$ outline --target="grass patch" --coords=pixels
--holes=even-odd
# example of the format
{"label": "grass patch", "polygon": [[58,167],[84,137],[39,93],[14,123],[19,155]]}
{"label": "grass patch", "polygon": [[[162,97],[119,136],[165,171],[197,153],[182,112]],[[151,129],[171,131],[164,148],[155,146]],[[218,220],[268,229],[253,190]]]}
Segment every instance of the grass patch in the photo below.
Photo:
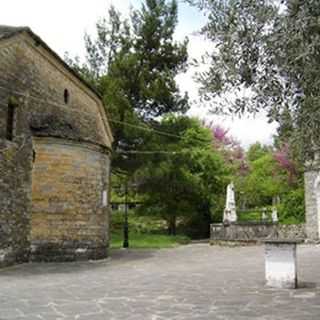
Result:
{"label": "grass patch", "polygon": [[252,211],[248,211],[246,212],[242,212],[238,213],[238,220],[242,222],[253,221],[261,221],[261,212]]}
{"label": "grass patch", "polygon": [[[129,248],[151,249],[172,248],[182,244],[187,244],[191,240],[185,236],[172,236],[161,234],[155,234],[135,233],[131,232],[129,235]],[[111,248],[122,248],[123,244],[123,236],[121,231],[111,233]]]}
{"label": "grass patch", "polygon": [[[190,242],[190,238],[184,235],[170,236],[166,234],[166,224],[164,220],[156,216],[138,216],[132,210],[129,214],[129,248],[150,249],[172,248],[182,244],[186,244]],[[112,213],[111,234],[111,242],[110,244],[111,248],[122,248],[123,244],[123,224],[124,218],[121,212]]]}

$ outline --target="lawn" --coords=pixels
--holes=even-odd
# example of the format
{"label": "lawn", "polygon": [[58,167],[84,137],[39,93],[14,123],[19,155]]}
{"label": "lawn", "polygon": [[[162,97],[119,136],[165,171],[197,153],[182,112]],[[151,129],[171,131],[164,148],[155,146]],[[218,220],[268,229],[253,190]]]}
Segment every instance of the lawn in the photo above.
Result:
{"label": "lawn", "polygon": [[[177,236],[171,236],[163,234],[152,234],[131,232],[129,235],[129,248],[142,248],[149,249],[153,248],[155,249],[168,248],[172,248],[182,244],[187,244],[190,240],[188,237],[179,235]],[[111,248],[121,248],[123,244],[123,235],[121,231],[112,232],[111,237]]]}
{"label": "lawn", "polygon": [[246,222],[250,221],[261,222],[261,212],[255,211],[248,211],[250,210],[243,212],[239,212],[238,215],[238,220],[242,222]]}
{"label": "lawn", "polygon": [[[153,248],[157,249],[166,248],[172,248],[182,244],[186,244],[191,240],[185,235],[170,236],[166,234],[166,223],[160,218],[153,216],[138,216],[132,210],[129,214],[129,248],[144,248],[148,249]],[[117,212],[112,214],[111,233],[111,248],[121,248],[123,244],[123,213]]]}

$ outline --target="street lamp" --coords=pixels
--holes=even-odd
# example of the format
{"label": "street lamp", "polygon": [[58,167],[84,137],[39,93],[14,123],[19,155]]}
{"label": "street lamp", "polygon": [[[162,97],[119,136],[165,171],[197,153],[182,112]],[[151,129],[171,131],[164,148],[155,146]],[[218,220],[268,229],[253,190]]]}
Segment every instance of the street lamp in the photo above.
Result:
{"label": "street lamp", "polygon": [[124,235],[123,248],[128,248],[129,246],[129,232],[128,215],[128,182],[126,179],[125,184],[125,205],[124,220],[124,224],[123,231]]}
{"label": "street lamp", "polygon": [[120,191],[120,194],[122,198],[124,195],[124,202],[120,202],[125,205],[124,209],[124,213],[123,230],[123,248],[129,248],[129,228],[128,213],[128,209],[129,201],[128,203],[129,187],[134,189],[137,185],[133,183],[129,185],[128,183],[128,179],[125,179],[125,182],[121,185],[112,187]]}

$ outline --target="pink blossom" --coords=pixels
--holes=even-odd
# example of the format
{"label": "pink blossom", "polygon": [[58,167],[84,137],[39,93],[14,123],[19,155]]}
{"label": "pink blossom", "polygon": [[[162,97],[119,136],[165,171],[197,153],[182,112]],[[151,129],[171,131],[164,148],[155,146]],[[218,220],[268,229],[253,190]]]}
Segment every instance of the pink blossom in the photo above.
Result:
{"label": "pink blossom", "polygon": [[295,164],[290,158],[290,154],[289,145],[287,144],[283,144],[280,148],[279,150],[275,151],[273,155],[275,159],[280,167],[281,168],[285,170],[289,173],[289,178],[291,181],[296,174],[296,168]]}

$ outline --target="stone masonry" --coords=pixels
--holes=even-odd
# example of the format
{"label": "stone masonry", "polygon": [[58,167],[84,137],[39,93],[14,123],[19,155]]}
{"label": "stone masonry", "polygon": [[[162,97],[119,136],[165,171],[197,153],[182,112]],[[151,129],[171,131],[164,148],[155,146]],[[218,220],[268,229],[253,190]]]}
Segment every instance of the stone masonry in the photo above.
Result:
{"label": "stone masonry", "polygon": [[279,239],[305,239],[306,237],[305,224],[295,225],[283,225],[275,223],[263,223],[237,222],[239,223],[227,224],[211,224],[210,228],[211,234],[210,238],[212,243],[222,241],[232,241],[249,242],[253,242],[261,240],[268,238]]}
{"label": "stone masonry", "polygon": [[310,168],[310,170],[306,171],[304,175],[305,185],[305,196],[306,218],[306,230],[308,238],[315,241],[319,240],[319,217],[317,205],[317,198],[315,184],[318,175],[320,171],[315,168]]}
{"label": "stone masonry", "polygon": [[0,267],[17,262],[25,262],[28,258],[30,226],[31,208],[31,191],[30,187],[31,181],[31,155],[28,150],[31,146],[30,140],[24,144],[21,140],[14,143],[6,142],[0,138]]}
{"label": "stone masonry", "polygon": [[72,70],[38,37],[29,28],[16,28],[0,26],[0,266],[31,259],[35,260],[56,261],[106,257],[108,244],[108,229],[109,217],[108,204],[103,201],[108,193],[112,136],[105,111],[99,95]]}
{"label": "stone masonry", "polygon": [[[95,259],[105,257],[108,240],[108,208],[102,204],[103,191],[108,189],[107,183],[108,179],[110,162],[108,156],[89,145],[70,143],[56,139],[42,139],[34,139],[35,161],[32,178],[32,207],[31,240],[32,244],[31,257],[43,260],[59,260],[62,252],[62,260],[74,260],[82,257]],[[69,238],[72,233],[72,239]]]}

